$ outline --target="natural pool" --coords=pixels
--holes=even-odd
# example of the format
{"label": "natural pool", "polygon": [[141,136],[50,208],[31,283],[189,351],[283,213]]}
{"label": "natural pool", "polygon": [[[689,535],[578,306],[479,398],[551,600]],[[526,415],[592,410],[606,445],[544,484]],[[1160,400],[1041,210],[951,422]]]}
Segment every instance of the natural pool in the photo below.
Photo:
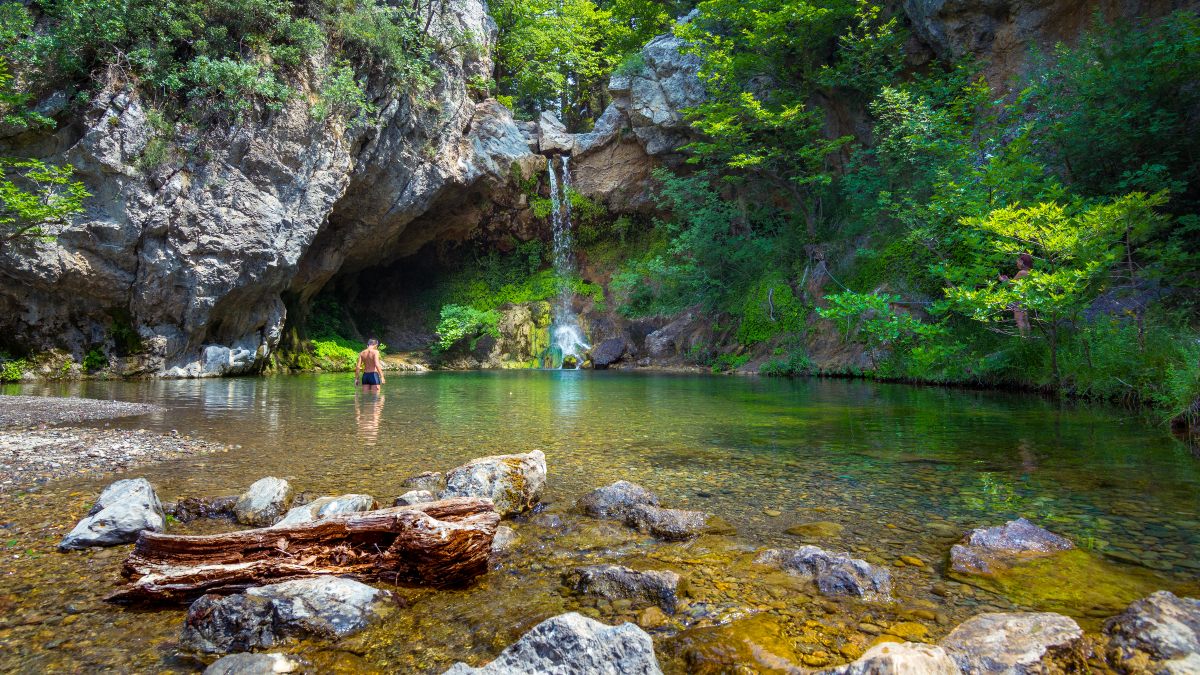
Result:
{"label": "natural pool", "polygon": [[[385,622],[339,645],[303,644],[289,650],[305,654],[322,671],[439,672],[456,660],[485,661],[543,618],[574,608],[609,622],[637,619],[640,607],[579,598],[561,586],[561,574],[572,566],[604,561],[678,570],[689,579],[689,609],[653,633],[665,670],[724,673],[737,663],[768,671],[775,657],[814,666],[846,661],[881,634],[935,640],[968,616],[994,608],[1040,608],[1071,614],[1090,630],[1131,600],[1161,587],[1195,595],[1200,571],[1200,461],[1168,433],[1124,410],[1064,404],[1031,396],[834,381],[606,373],[521,371],[392,375],[382,396],[355,394],[350,375],[29,385],[19,393],[85,396],[160,403],[167,414],[110,421],[109,425],[179,432],[243,446],[227,453],[181,459],[133,471],[152,480],[164,502],[183,496],[236,494],[262,475],[284,476],[299,490],[324,493],[366,492],[385,504],[401,492],[400,479],[424,470],[444,471],[477,456],[542,449],[550,469],[544,512],[515,523],[522,543],[474,588],[458,591],[400,590],[404,606]],[[0,519],[7,547],[0,563],[0,671],[190,671],[203,666],[175,649],[183,609],[125,610],[99,600],[120,581],[118,570],[127,547],[61,555],[53,548],[113,476],[49,483],[30,493],[0,496]],[[1081,551],[1005,584],[962,584],[945,576],[945,553],[964,531],[1023,515],[1076,541]],[[736,537],[708,536],[687,544],[660,544],[611,523],[591,521],[568,513],[577,495],[619,479],[640,482],[671,506],[712,511],[737,528]],[[893,569],[896,603],[884,605],[821,598],[810,587],[748,563],[754,548],[806,544],[846,551]],[[802,537],[784,533],[792,525],[831,522]]]}

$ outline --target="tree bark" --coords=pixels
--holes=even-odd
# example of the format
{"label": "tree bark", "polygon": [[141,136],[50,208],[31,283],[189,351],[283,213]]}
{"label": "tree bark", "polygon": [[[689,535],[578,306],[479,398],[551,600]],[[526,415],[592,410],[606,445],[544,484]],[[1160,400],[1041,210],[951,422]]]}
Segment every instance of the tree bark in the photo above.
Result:
{"label": "tree bark", "polygon": [[499,517],[490,499],[456,498],[415,505],[345,515],[293,526],[262,528],[215,535],[184,536],[142,532],[122,571],[131,583],[106,598],[113,602],[185,602],[206,593],[232,594],[253,586],[322,575],[350,576],[396,584],[442,587],[464,586],[485,572]]}

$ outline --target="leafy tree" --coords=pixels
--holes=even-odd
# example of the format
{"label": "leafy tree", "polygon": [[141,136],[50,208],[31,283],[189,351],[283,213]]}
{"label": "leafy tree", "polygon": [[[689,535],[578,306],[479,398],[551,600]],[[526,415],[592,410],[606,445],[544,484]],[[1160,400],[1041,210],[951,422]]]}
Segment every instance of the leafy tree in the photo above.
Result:
{"label": "leafy tree", "polygon": [[932,337],[941,333],[943,328],[936,324],[924,323],[907,312],[897,311],[896,304],[903,302],[899,296],[881,293],[860,293],[847,291],[825,297],[828,306],[815,309],[819,316],[836,324],[844,339],[859,338],[867,348],[867,354],[873,365],[878,368],[877,354],[884,347],[902,348],[919,339]]}
{"label": "leafy tree", "polygon": [[480,310],[467,306],[450,304],[442,307],[439,321],[435,331],[439,340],[434,344],[434,353],[445,353],[462,339],[470,339],[470,349],[474,349],[478,340],[486,335],[499,337],[498,321],[499,313],[495,310]]}
{"label": "leafy tree", "polygon": [[52,236],[54,225],[64,223],[70,216],[83,211],[83,201],[90,196],[81,182],[72,180],[74,167],[49,165],[34,159],[23,160],[0,158],[0,245],[9,246],[18,241],[44,239]]}

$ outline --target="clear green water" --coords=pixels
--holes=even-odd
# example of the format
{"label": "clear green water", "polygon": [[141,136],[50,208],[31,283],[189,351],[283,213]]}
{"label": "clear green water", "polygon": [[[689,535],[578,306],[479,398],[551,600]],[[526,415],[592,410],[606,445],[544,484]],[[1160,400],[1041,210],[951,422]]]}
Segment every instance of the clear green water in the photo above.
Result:
{"label": "clear green water", "polygon": [[[392,375],[382,396],[355,394],[350,375],[25,386],[19,393],[66,394],[160,403],[168,413],[108,422],[114,426],[169,430],[243,446],[228,453],[177,460],[133,471],[152,480],[164,501],[182,496],[235,494],[263,475],[285,476],[297,489],[323,493],[367,492],[384,502],[401,493],[400,480],[423,469],[443,471],[480,455],[544,450],[550,470],[545,514],[515,523],[523,543],[474,589],[451,592],[400,589],[408,606],[393,618],[343,645],[296,645],[323,669],[438,672],[456,659],[485,660],[543,617],[569,609],[583,610],[609,622],[637,618],[641,609],[578,598],[561,587],[560,572],[576,564],[603,561],[679,569],[690,577],[696,616],[654,632],[667,670],[720,672],[748,659],[760,671],[762,651],[812,665],[842,662],[877,638],[858,624],[918,623],[933,640],[976,611],[995,608],[1043,608],[1067,612],[1091,627],[1134,597],[1160,587],[1194,591],[1200,565],[1200,461],[1165,431],[1125,411],[1063,404],[1034,397],[853,382],[610,373],[517,371]],[[183,610],[125,611],[98,601],[117,581],[121,550],[62,555],[52,549],[113,476],[50,483],[27,495],[0,497],[0,512],[9,546],[0,566],[0,670],[190,670],[200,666],[173,647]],[[1034,576],[1045,581],[961,585],[945,576],[945,555],[955,539],[971,527],[1000,523],[1018,514],[1028,517],[1081,543],[1084,552]],[[618,479],[637,481],[658,492],[667,505],[711,511],[738,528],[736,537],[707,537],[688,545],[664,546],[611,525],[578,519],[567,512],[578,494]],[[885,606],[829,600],[748,563],[754,547],[803,544],[847,551],[894,569],[898,603]],[[836,522],[845,529],[822,540],[786,535],[790,526],[816,521]],[[899,556],[916,556],[925,566],[895,566]],[[750,617],[709,628],[742,613]]]}

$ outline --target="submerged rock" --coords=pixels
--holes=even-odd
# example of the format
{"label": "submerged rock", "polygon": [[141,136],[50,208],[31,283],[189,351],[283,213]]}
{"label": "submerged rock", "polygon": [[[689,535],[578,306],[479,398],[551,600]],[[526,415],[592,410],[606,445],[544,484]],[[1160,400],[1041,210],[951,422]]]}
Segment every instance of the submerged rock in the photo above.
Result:
{"label": "submerged rock", "polygon": [[576,506],[588,516],[599,518],[614,518],[623,519],[634,506],[640,505],[659,506],[659,499],[655,494],[640,485],[626,481],[620,480],[609,485],[595,489],[579,498]]}
{"label": "submerged rock", "polygon": [[387,612],[391,594],[353,580],[333,576],[289,581],[250,589],[243,593],[223,597],[211,594],[200,597],[189,608],[180,640],[183,646],[203,653],[224,653],[272,647],[288,637],[312,637],[333,640],[358,632]]}
{"label": "submerged rock", "polygon": [[302,664],[282,654],[276,653],[257,654],[253,653],[237,653],[220,658],[203,671],[203,675],[271,675],[297,672],[301,670]]}
{"label": "submerged rock", "polygon": [[948,652],[962,670],[969,673],[1018,675],[1043,672],[1045,662],[1054,658],[1069,658],[1072,653],[1082,649],[1083,632],[1073,619],[1056,613],[988,613],[976,616],[959,625],[941,642],[941,646]]}
{"label": "submerged rock", "polygon": [[201,519],[234,519],[234,509],[238,496],[223,496],[221,497],[188,497],[182,498],[172,504],[164,505],[164,511],[181,522],[186,523]]}
{"label": "submerged rock", "polygon": [[667,540],[684,540],[701,534],[720,532],[727,528],[722,522],[705,512],[675,509],[667,509],[645,504],[639,504],[632,507],[626,512],[625,523],[643,533]]}
{"label": "submerged rock", "polygon": [[505,553],[514,548],[520,542],[520,537],[513,528],[502,525],[497,527],[491,546],[491,554],[494,555]]}
{"label": "submerged rock", "polygon": [[429,490],[411,490],[396,498],[393,502],[393,506],[410,506],[422,503],[436,501],[437,497]]}
{"label": "submerged rock", "polygon": [[875,645],[852,663],[820,672],[832,675],[960,675],[961,671],[956,663],[944,649],[935,645],[907,642],[900,643],[886,642]]}
{"label": "submerged rock", "polygon": [[529,453],[483,457],[475,459],[449,472],[446,478],[446,489],[441,493],[441,498],[460,497],[474,497],[489,498],[494,502],[496,510],[502,517],[514,515],[529,510],[538,502],[545,485],[547,473],[545,455],[539,449]]}
{"label": "submerged rock", "polygon": [[855,596],[868,600],[890,601],[891,579],[889,572],[859,559],[852,558],[846,553],[832,553],[815,546],[803,546],[797,549],[767,549],[754,558],[756,563],[776,566],[791,574],[811,579],[823,594],[833,596]]}
{"label": "submerged rock", "polygon": [[1110,658],[1132,671],[1142,669],[1154,672],[1181,673],[1200,673],[1200,605],[1200,599],[1181,598],[1168,591],[1160,591],[1132,603],[1120,614],[1105,622],[1104,631],[1110,638],[1109,645]]}
{"label": "submerged rock", "polygon": [[430,472],[428,471],[405,479],[401,482],[401,486],[415,490],[424,490],[434,492],[441,491],[445,485],[445,478],[441,472]]}
{"label": "submerged rock", "polygon": [[623,566],[606,564],[577,568],[569,573],[574,588],[577,592],[602,597],[610,600],[624,598],[643,601],[655,604],[667,613],[674,613],[677,605],[677,595],[681,578],[678,573],[671,571],[639,571]]}
{"label": "submerged rock", "polygon": [[844,529],[843,525],[837,523],[825,521],[818,521],[791,526],[785,530],[787,534],[803,538],[824,539],[829,539],[839,537]]}
{"label": "submerged rock", "polygon": [[572,612],[548,619],[537,625],[487,665],[475,668],[460,662],[446,671],[443,675],[658,675],[662,672],[657,661],[650,636],[632,623],[610,626]]}
{"label": "submerged rock", "polygon": [[286,511],[292,496],[292,489],[288,481],[274,477],[265,477],[252,484],[238,499],[234,507],[235,519],[241,524],[259,527],[270,526],[280,519]]}
{"label": "submerged rock", "polygon": [[364,512],[377,509],[379,505],[370,495],[360,494],[348,494],[335,497],[329,496],[316,499],[304,505],[292,508],[287,513],[275,526],[281,526],[294,525],[321,520],[335,515]]}
{"label": "submerged rock", "polygon": [[118,480],[105,488],[88,514],[66,536],[58,546],[61,551],[82,549],[94,546],[110,546],[135,541],[142,530],[163,531],[165,524],[165,515],[156,493],[150,483],[144,478]]}
{"label": "submerged rock", "polygon": [[1000,526],[976,529],[966,535],[961,543],[951,547],[950,559],[953,571],[965,574],[995,574],[1021,558],[1044,556],[1075,548],[1069,540],[1044,529],[1023,518],[1019,518]]}

